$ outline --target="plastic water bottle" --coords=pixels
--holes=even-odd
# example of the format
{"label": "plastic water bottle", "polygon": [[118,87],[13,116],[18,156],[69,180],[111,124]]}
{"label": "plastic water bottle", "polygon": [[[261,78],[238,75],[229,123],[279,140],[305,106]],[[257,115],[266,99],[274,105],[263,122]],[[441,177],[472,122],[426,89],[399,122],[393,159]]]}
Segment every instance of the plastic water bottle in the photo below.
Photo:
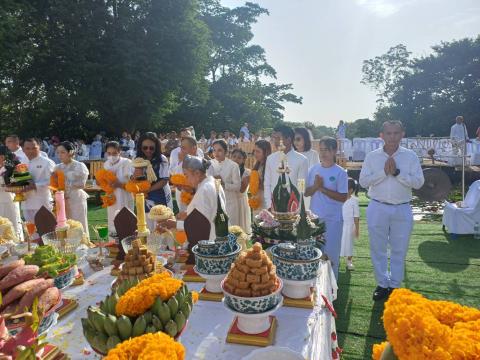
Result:
{"label": "plastic water bottle", "polygon": [[473,234],[474,232],[474,239],[479,240],[480,240],[480,226],[479,222],[475,222],[474,227]]}

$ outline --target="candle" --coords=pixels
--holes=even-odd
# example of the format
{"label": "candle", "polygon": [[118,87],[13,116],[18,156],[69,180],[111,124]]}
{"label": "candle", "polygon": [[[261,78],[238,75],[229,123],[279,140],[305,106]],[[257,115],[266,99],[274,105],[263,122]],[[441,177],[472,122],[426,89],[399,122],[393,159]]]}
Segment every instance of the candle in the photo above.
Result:
{"label": "candle", "polygon": [[57,229],[64,229],[67,227],[66,218],[65,202],[64,193],[63,191],[57,191],[55,194],[56,213],[57,223]]}
{"label": "candle", "polygon": [[304,193],[305,189],[305,179],[298,179],[297,183],[297,187],[300,193]]}
{"label": "candle", "polygon": [[144,236],[148,235],[149,231],[147,228],[145,213],[145,203],[144,194],[142,193],[137,193],[135,196],[136,203],[137,217],[137,229],[139,236]]}

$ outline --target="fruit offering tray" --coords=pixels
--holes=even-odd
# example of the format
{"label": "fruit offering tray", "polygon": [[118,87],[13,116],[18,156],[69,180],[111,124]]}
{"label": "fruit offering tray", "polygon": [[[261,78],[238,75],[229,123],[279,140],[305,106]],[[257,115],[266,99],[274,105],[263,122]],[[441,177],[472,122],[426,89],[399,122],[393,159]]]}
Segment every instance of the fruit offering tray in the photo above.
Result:
{"label": "fruit offering tray", "polygon": [[[335,319],[323,302],[322,297],[318,297],[314,309],[308,309],[281,307],[275,314],[277,324],[274,345],[287,347],[309,359],[330,359],[332,352],[338,345],[332,336],[335,331]],[[233,320],[232,315],[221,302],[199,300],[195,305],[188,319],[188,324],[178,340],[186,347],[187,359],[202,359],[206,358],[227,359],[242,359],[259,347],[255,346],[227,343],[227,336]],[[47,341],[52,344],[59,346],[64,353],[72,359],[99,359],[99,355],[92,349],[82,334],[81,318],[85,317],[88,306],[97,305],[111,293],[111,284],[115,278],[110,275],[111,266],[106,266],[102,271],[94,272],[86,266],[82,269],[85,273],[85,284],[69,288],[63,291],[65,297],[78,299],[78,308],[61,318],[48,334]],[[336,286],[329,262],[322,262],[321,276],[317,280],[316,291],[326,296],[332,302],[336,293]],[[205,284],[188,282],[188,289],[199,292]],[[297,330],[292,334],[292,327]]]}

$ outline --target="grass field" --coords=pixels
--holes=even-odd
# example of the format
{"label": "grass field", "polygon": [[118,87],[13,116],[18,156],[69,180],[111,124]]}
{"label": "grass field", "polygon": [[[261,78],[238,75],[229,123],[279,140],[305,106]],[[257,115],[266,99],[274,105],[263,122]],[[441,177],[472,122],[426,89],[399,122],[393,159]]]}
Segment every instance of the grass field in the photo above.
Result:
{"label": "grass field", "polygon": [[[407,257],[405,282],[404,286],[420,293],[431,299],[444,299],[479,308],[480,306],[479,276],[480,266],[480,241],[476,241],[470,236],[450,240],[449,236],[442,231],[441,223],[437,221],[415,223]],[[373,302],[371,298],[373,290],[376,286],[369,254],[368,237],[365,219],[365,212],[368,202],[365,196],[360,196],[361,214],[361,235],[355,246],[355,271],[347,273],[343,260],[340,269],[338,298],[334,305],[338,314],[337,325],[340,346],[344,350],[342,359],[370,359],[372,345],[386,339],[382,323],[383,302]],[[89,220],[92,225],[106,222],[106,210],[92,206],[89,211]]]}

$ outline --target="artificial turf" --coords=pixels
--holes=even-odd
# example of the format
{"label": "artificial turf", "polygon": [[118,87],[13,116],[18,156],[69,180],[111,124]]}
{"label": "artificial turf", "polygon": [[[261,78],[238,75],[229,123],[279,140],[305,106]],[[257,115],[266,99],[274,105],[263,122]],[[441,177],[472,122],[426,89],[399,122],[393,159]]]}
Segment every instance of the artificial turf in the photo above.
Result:
{"label": "artificial turf", "polygon": [[[443,232],[441,221],[415,221],[406,261],[406,272],[404,286],[418,292],[431,299],[440,299],[454,301],[461,304],[480,308],[480,287],[479,283],[480,267],[480,240],[474,240],[472,236],[460,236],[454,240],[447,234]],[[384,340],[385,334],[382,323],[383,302],[373,302],[371,296],[376,285],[369,254],[368,233],[366,227],[365,212],[368,200],[362,193],[360,196],[361,224],[360,238],[355,243],[354,271],[346,271],[343,259],[340,268],[338,298],[334,304],[338,316],[336,323],[340,346],[343,350],[342,359],[370,359],[372,346]],[[90,225],[106,224],[106,211],[100,207],[91,205],[88,213]]]}

